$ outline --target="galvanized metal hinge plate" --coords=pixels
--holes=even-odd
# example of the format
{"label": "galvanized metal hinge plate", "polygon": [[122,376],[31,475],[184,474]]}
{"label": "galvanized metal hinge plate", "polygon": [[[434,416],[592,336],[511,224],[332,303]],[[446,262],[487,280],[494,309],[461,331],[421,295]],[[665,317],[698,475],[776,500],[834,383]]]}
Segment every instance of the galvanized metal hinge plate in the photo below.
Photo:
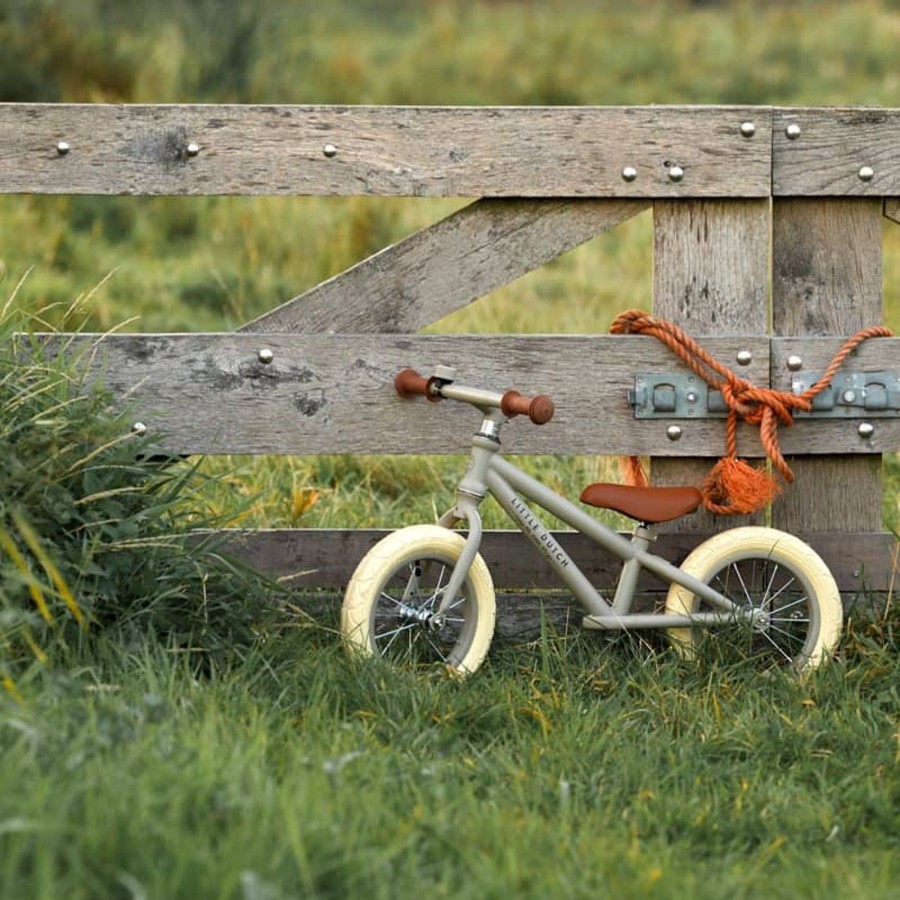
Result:
{"label": "galvanized metal hinge plate", "polygon": [[[727,416],[727,408],[721,392],[713,389],[699,376],[680,373],[640,373],[635,376],[634,388],[628,391],[628,398],[636,419],[682,419],[723,418]],[[885,371],[865,372],[843,371],[835,375],[830,385],[814,398],[811,412],[796,411],[795,418],[900,418],[900,371]],[[799,371],[792,376],[791,389],[794,394],[802,394],[821,379],[823,373]]]}
{"label": "galvanized metal hinge plate", "polygon": [[[811,412],[796,411],[795,418],[851,418],[863,416],[867,418],[900,418],[900,371],[887,371],[865,372],[843,371],[835,375],[830,385],[814,398]],[[791,389],[794,394],[801,394],[816,384],[821,378],[822,373],[799,371],[792,376]]]}
{"label": "galvanized metal hinge plate", "polygon": [[628,391],[629,402],[634,409],[634,414],[637,419],[723,418],[728,414],[722,393],[713,389],[702,379],[695,375],[664,373],[642,373],[635,376],[634,389]]}

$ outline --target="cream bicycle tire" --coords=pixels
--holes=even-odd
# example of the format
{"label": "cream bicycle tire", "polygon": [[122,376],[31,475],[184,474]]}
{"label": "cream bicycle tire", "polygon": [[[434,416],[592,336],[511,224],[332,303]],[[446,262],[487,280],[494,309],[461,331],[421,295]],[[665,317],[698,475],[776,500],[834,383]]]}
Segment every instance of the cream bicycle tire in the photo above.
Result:
{"label": "cream bicycle tire", "polygon": [[[771,528],[748,526],[733,529],[717,534],[696,548],[680,566],[683,571],[716,588],[738,602],[768,607],[769,618],[752,635],[756,647],[768,646],[771,659],[789,662],[801,672],[815,669],[832,656],[840,642],[843,614],[839,591],[827,566],[814,550],[795,536]],[[701,605],[698,597],[682,586],[673,583],[666,598],[666,612],[673,614],[696,613]],[[689,656],[695,652],[699,630],[690,628],[668,628],[669,638],[678,651]],[[754,586],[749,584],[750,573],[759,574],[760,597],[753,596]],[[709,629],[710,635],[728,634],[729,628]],[[785,580],[785,573],[790,573],[790,580]]]}
{"label": "cream bicycle tire", "polygon": [[[476,555],[464,582],[460,597],[441,628],[434,628],[424,619],[437,610],[443,588],[464,547],[464,538],[458,533],[437,525],[419,525],[401,529],[387,536],[370,550],[357,567],[346,590],[341,613],[341,630],[346,645],[352,653],[367,656],[380,656],[414,664],[425,662],[437,663],[463,676],[477,670],[486,657],[493,636],[496,617],[495,593],[489,570],[480,554]],[[418,582],[427,575],[436,577],[435,584],[422,589]]]}

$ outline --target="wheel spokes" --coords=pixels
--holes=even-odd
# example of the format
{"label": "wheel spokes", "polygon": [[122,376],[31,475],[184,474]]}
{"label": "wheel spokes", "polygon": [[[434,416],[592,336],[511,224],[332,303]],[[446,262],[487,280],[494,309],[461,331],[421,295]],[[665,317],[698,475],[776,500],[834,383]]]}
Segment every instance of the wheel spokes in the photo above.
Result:
{"label": "wheel spokes", "polygon": [[811,622],[808,612],[809,598],[795,574],[774,561],[753,560],[750,566],[741,566],[740,561],[729,564],[715,579],[723,593],[749,609],[761,610],[767,614],[761,624],[752,631],[757,652],[762,652],[765,646],[779,658],[791,664],[795,659],[794,650],[802,650]]}
{"label": "wheel spokes", "polygon": [[465,610],[466,596],[461,593],[442,614],[439,626],[434,618],[438,611],[453,567],[438,559],[419,559],[409,563],[405,573],[398,573],[401,578],[394,591],[389,585],[381,591],[374,614],[373,635],[381,655],[400,655],[411,661],[423,662],[429,657],[445,664],[449,661],[467,622]]}

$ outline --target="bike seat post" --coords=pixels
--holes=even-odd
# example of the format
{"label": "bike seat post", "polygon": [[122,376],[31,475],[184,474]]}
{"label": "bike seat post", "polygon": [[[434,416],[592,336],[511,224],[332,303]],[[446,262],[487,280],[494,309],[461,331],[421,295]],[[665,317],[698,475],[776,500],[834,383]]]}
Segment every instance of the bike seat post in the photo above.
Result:
{"label": "bike seat post", "polygon": [[648,549],[650,544],[654,537],[651,531],[643,524],[638,524],[633,531],[631,541],[632,545],[639,553],[635,556],[627,560],[623,564],[612,605],[613,612],[618,615],[624,615],[630,612],[642,567],[639,556]]}

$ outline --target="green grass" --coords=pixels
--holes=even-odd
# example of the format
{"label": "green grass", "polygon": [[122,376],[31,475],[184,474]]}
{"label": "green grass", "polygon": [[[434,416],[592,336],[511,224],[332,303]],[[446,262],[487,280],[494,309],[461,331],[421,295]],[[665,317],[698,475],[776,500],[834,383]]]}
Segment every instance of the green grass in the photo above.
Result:
{"label": "green grass", "polygon": [[638,641],[583,634],[545,637],[524,646],[501,641],[484,670],[464,683],[344,660],[331,631],[302,623],[276,634],[229,667],[198,678],[183,656],[152,639],[132,648],[86,642],[67,677],[38,673],[21,683],[22,704],[0,700],[0,851],[0,895],[40,898],[180,897],[413,897],[426,893],[443,897],[771,897],[830,896],[876,898],[893,896],[900,868],[896,653],[896,615],[847,640],[844,660],[803,683],[780,673],[766,679],[709,655],[690,665]]}

